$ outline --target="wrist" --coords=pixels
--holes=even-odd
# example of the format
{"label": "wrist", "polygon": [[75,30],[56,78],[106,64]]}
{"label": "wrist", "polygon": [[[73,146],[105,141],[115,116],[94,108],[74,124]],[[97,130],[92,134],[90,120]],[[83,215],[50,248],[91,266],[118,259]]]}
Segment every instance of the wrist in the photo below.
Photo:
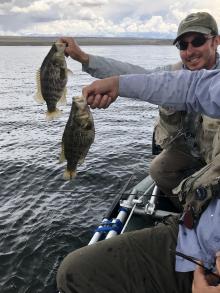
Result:
{"label": "wrist", "polygon": [[89,62],[89,55],[84,52],[83,51],[77,60],[78,61],[83,64],[88,64]]}

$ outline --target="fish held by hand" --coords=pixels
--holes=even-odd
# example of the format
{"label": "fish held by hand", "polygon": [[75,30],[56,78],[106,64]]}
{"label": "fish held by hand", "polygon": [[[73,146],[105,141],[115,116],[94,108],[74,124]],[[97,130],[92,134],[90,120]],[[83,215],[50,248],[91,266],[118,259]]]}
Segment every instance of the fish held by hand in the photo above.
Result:
{"label": "fish held by hand", "polygon": [[83,163],[92,143],[94,142],[95,135],[95,131],[93,118],[89,107],[87,104],[86,99],[82,96],[78,96],[73,98],[72,105],[70,113],[69,118],[65,127],[62,139],[62,149],[60,157],[60,163],[67,159],[67,166],[64,175],[64,179],[68,180],[72,179],[76,176],[76,172],[77,166]]}
{"label": "fish held by hand", "polygon": [[64,52],[66,44],[59,42],[55,42],[52,46],[49,52],[45,58],[40,68],[37,72],[37,92],[35,98],[37,102],[41,103],[46,102],[47,106],[47,111],[46,115],[49,121],[50,120],[60,116],[61,112],[57,107],[57,102],[65,104],[66,102],[66,88],[68,71]]}

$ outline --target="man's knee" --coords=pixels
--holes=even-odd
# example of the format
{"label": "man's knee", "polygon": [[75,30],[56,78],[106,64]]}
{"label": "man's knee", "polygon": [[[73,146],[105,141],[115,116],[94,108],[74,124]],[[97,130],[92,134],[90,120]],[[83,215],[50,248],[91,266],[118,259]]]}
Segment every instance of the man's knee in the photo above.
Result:
{"label": "man's knee", "polygon": [[150,166],[150,174],[153,179],[162,192],[163,192],[168,195],[172,193],[172,189],[178,185],[185,176],[184,169],[184,168],[181,164],[179,157],[181,157],[181,153],[176,156],[176,160],[174,154],[170,151],[165,150],[153,160]]}
{"label": "man's knee", "polygon": [[166,166],[165,166],[163,157],[161,154],[154,158],[150,165],[149,172],[151,176],[156,182],[160,181],[161,177],[162,176],[166,175]]}
{"label": "man's knee", "polygon": [[84,271],[83,270],[83,263],[80,259],[81,255],[81,249],[79,249],[67,255],[62,262],[58,270],[57,275],[57,286],[61,293],[62,292],[68,293],[71,292],[79,292],[73,288],[77,287],[77,279],[82,277],[81,275],[79,278],[79,273]]}

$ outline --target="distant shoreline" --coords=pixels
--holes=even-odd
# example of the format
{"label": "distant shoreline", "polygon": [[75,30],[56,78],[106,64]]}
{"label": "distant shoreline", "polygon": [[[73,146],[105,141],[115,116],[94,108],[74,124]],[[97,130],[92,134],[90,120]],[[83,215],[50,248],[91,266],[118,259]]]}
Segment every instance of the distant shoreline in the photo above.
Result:
{"label": "distant shoreline", "polygon": [[[114,37],[75,37],[75,38],[79,45],[86,46],[91,46],[96,45],[94,46],[111,45],[172,45],[172,40],[168,39],[152,39],[140,38],[122,37],[118,38]],[[12,36],[0,36],[0,46],[49,46],[55,41],[60,38],[58,37],[34,37]]]}

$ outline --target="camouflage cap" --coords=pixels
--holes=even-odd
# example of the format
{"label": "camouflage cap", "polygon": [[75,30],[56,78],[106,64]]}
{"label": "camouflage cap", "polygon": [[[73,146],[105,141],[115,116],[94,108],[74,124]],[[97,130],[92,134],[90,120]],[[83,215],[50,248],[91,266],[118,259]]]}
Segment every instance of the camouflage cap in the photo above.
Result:
{"label": "camouflage cap", "polygon": [[174,44],[177,42],[180,37],[186,33],[191,32],[196,32],[204,34],[207,34],[218,35],[218,29],[217,24],[215,20],[209,13],[205,12],[196,12],[198,13],[194,13],[190,14],[184,19],[180,22],[178,29],[177,36],[173,43]]}

